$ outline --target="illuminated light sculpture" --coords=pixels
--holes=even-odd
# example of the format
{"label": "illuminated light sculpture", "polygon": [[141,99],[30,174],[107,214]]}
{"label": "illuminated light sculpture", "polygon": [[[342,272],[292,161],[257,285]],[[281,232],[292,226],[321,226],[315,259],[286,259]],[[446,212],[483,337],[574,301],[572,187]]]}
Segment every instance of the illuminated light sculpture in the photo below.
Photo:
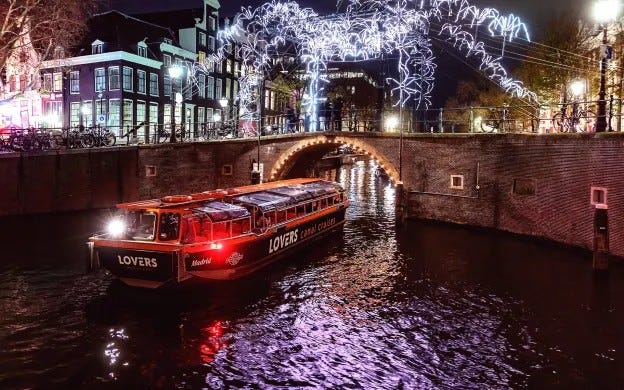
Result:
{"label": "illuminated light sculpture", "polygon": [[[259,118],[259,88],[263,82],[263,76],[269,73],[273,58],[283,56],[287,47],[295,47],[295,53],[306,66],[307,91],[302,102],[313,128],[318,121],[318,108],[324,86],[328,82],[326,74],[329,62],[357,62],[380,58],[391,53],[398,53],[398,79],[390,78],[386,80],[394,96],[398,97],[394,106],[404,107],[411,98],[416,108],[429,108],[436,68],[432,45],[432,38],[445,41],[467,57],[480,61],[479,69],[508,93],[520,98],[536,101],[536,95],[525,88],[522,82],[509,76],[501,63],[505,48],[505,42],[520,38],[530,40],[525,24],[515,15],[502,15],[494,8],[479,8],[464,0],[338,0],[340,13],[322,16],[308,8],[302,8],[296,3],[273,0],[256,8],[243,8],[230,26],[219,32],[220,48],[215,54],[208,56],[204,64],[198,66],[205,72],[211,64],[226,58],[225,43],[232,43],[247,72],[240,77],[238,95],[241,119],[250,121]],[[494,55],[489,52],[485,43],[476,39],[480,28],[493,37],[501,40],[501,55]],[[252,129],[246,128],[246,135]]]}

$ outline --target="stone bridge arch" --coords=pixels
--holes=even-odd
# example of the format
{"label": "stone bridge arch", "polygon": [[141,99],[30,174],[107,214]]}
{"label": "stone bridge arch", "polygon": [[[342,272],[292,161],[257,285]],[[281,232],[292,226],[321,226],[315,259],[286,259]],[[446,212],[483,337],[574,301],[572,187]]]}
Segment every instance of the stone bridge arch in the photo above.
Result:
{"label": "stone bridge arch", "polygon": [[399,172],[389,158],[383,154],[380,150],[370,143],[363,139],[339,135],[319,135],[314,137],[308,137],[302,139],[280,154],[273,164],[269,177],[271,181],[289,178],[290,172],[301,170],[302,164],[310,164],[319,160],[329,152],[341,145],[347,145],[351,147],[356,151],[367,155],[374,159],[377,163],[385,172],[393,183],[399,183]]}

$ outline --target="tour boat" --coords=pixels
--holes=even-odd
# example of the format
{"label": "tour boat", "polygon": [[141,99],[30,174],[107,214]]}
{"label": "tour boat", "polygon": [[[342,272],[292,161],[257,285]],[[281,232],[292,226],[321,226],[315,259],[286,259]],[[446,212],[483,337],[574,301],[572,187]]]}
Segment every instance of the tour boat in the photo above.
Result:
{"label": "tour boat", "polygon": [[342,187],[337,183],[316,179],[293,179],[187,195],[178,195],[117,205],[120,215],[109,221],[106,232],[90,238],[88,244],[91,266],[104,268],[128,285],[151,288],[194,280],[231,280],[243,277],[290,253],[297,248],[336,229],[344,224],[348,200]]}

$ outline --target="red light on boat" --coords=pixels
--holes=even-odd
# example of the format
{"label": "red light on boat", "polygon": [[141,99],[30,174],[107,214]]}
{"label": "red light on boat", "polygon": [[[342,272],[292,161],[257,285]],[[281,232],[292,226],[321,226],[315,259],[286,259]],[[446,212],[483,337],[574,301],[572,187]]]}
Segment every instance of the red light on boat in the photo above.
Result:
{"label": "red light on boat", "polygon": [[210,245],[210,249],[217,250],[219,250],[223,248],[223,244],[221,243],[211,243]]}

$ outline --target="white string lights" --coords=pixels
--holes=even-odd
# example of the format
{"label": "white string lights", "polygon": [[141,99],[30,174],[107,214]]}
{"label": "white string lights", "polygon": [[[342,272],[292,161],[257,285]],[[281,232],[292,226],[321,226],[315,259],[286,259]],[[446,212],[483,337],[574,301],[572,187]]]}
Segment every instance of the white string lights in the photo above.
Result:
{"label": "white string lights", "polygon": [[[243,120],[257,118],[259,110],[257,86],[261,84],[263,76],[270,71],[272,60],[285,54],[296,56],[306,65],[307,92],[303,102],[312,124],[316,121],[320,99],[326,79],[327,64],[333,62],[354,62],[378,59],[385,55],[398,55],[398,79],[390,78],[386,80],[397,99],[395,106],[403,106],[412,98],[415,102],[415,107],[426,108],[430,105],[436,68],[432,45],[431,35],[436,35],[469,58],[477,59],[481,71],[511,95],[535,101],[537,96],[526,89],[521,81],[511,78],[501,64],[506,42],[518,38],[529,39],[526,27],[519,18],[513,15],[502,15],[494,8],[481,8],[471,5],[465,0],[339,0],[340,13],[322,16],[309,8],[301,8],[297,3],[274,0],[256,8],[243,8],[230,26],[219,32],[220,49],[199,66],[205,69],[212,62],[221,61],[226,57],[225,43],[232,43],[247,72],[239,80],[240,85],[238,97]],[[479,31],[501,40],[501,55],[496,55],[487,51],[485,43],[477,39]],[[295,52],[285,53],[286,48],[294,48]]]}

